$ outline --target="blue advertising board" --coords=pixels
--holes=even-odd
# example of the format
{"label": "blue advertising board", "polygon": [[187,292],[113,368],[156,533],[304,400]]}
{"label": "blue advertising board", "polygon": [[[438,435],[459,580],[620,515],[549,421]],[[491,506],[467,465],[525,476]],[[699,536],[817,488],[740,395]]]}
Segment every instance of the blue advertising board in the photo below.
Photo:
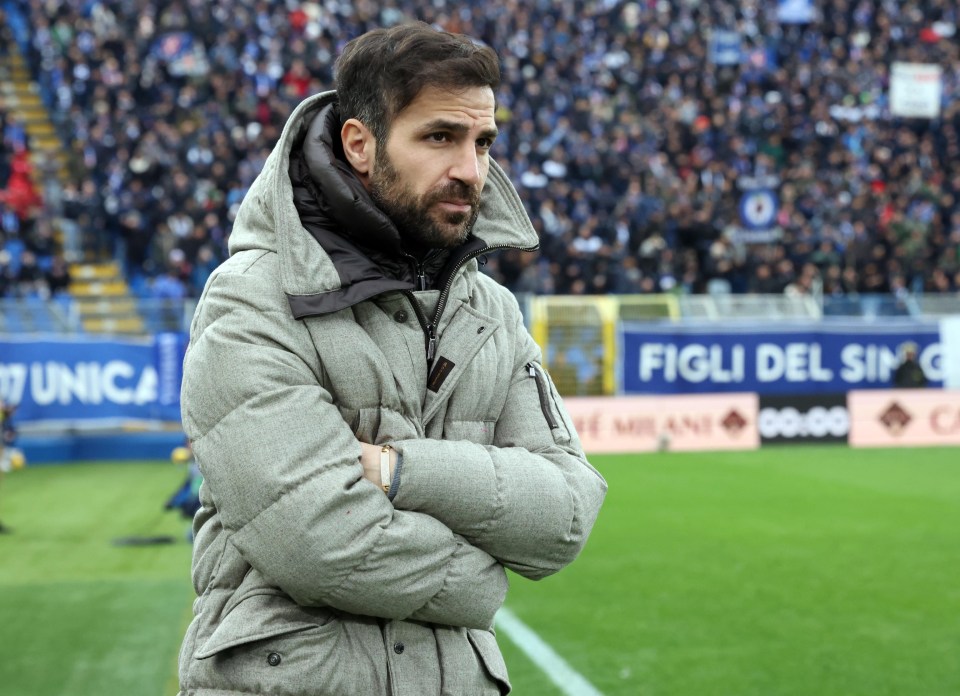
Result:
{"label": "blue advertising board", "polygon": [[179,398],[183,357],[187,340],[186,334],[166,333],[143,339],[30,339],[18,340],[11,338],[0,339],[0,398],[17,406],[15,418],[18,424],[46,421],[67,422],[120,422],[129,420],[176,421],[180,419]]}
{"label": "blue advertising board", "polygon": [[918,345],[920,362],[932,386],[942,386],[943,372],[939,324],[935,321],[888,322],[884,325],[822,321],[767,324],[757,322],[689,325],[666,323],[624,324],[621,328],[621,386],[624,394],[754,392],[761,394],[793,394],[842,393],[851,389],[890,388],[893,373],[899,361],[899,346],[908,340]]}

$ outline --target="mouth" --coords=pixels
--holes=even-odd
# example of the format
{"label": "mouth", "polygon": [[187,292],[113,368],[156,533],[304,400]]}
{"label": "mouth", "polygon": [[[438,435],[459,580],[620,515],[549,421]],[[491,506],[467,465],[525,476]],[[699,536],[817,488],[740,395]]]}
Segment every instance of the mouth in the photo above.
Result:
{"label": "mouth", "polygon": [[451,213],[469,213],[472,209],[472,203],[465,201],[446,200],[448,201],[438,201],[438,205],[445,211]]}

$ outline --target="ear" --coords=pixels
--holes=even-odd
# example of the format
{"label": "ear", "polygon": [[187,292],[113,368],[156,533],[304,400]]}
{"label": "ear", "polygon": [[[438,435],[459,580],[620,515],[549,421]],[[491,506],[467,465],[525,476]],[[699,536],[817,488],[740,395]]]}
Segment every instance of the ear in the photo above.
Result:
{"label": "ear", "polygon": [[344,152],[348,162],[362,182],[366,183],[371,172],[375,156],[376,141],[372,133],[366,126],[356,119],[351,118],[344,123],[341,130],[341,139]]}

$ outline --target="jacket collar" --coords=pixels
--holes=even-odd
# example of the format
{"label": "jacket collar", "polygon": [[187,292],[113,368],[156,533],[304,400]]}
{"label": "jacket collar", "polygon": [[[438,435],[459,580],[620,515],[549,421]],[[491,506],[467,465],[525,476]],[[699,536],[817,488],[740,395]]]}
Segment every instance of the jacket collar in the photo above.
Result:
{"label": "jacket collar", "polygon": [[[245,250],[265,250],[278,252],[281,288],[288,296],[296,316],[337,310],[389,290],[413,290],[412,284],[386,277],[375,262],[370,264],[371,248],[381,250],[384,258],[400,257],[399,235],[391,221],[371,203],[365,189],[338,154],[340,139],[331,133],[336,92],[328,91],[306,99],[291,113],[277,144],[241,204],[229,242],[230,254]],[[472,236],[461,249],[451,253],[451,262],[457,269],[465,265],[459,261],[496,248],[537,249],[538,237],[510,180],[493,160],[481,198],[480,213]],[[310,153],[306,161],[320,200],[321,221],[335,227],[344,248],[329,250],[306,228],[294,202],[295,190],[290,176],[291,156],[305,145]],[[359,263],[351,270],[344,267],[344,260],[355,253],[368,259],[368,264]]]}

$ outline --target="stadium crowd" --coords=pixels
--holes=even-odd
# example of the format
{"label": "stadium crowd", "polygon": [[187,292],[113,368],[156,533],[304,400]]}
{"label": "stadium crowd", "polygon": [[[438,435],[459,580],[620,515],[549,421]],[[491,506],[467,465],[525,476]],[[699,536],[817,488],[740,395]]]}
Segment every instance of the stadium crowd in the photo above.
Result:
{"label": "stadium crowd", "polygon": [[[47,205],[16,214],[4,203],[2,235],[24,239],[27,255],[53,259],[51,226],[63,225],[67,257],[90,251],[120,258],[136,288],[164,297],[195,296],[225,253],[233,216],[293,106],[306,96],[331,87],[333,62],[344,42],[368,29],[415,18],[476,37],[498,49],[503,61],[503,84],[497,96],[501,133],[493,153],[510,173],[540,233],[540,254],[508,253],[488,258],[485,269],[515,291],[550,293],[752,292],[837,295],[959,291],[960,287],[960,60],[956,0],[816,0],[816,21],[787,24],[778,13],[778,3],[722,0],[572,0],[299,2],[292,0],[14,0],[30,26],[28,58],[71,157],[68,180],[46,187]],[[943,66],[942,112],[937,119],[894,118],[888,99],[892,60]],[[741,224],[742,183],[769,181],[779,197],[765,237],[745,234]],[[23,144],[22,126],[5,119],[0,182],[10,179]],[[723,35],[740,47],[735,65],[721,59],[713,40]]]}

